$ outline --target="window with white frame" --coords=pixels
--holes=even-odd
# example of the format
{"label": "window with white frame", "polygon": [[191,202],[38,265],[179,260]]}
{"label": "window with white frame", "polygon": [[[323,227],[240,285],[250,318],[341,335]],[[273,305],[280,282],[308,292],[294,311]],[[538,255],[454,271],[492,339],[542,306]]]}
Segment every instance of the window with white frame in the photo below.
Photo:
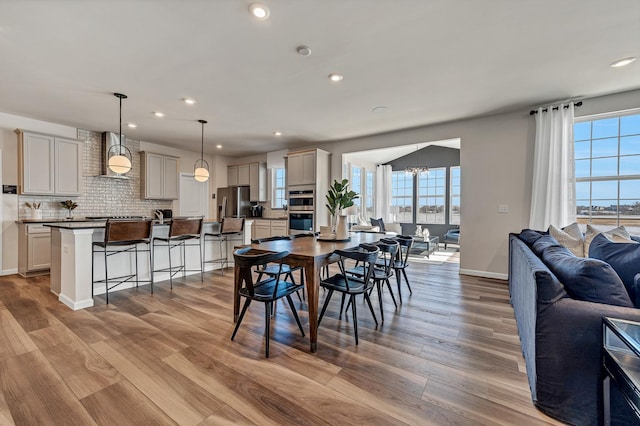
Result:
{"label": "window with white frame", "polygon": [[442,224],[446,223],[446,168],[431,168],[428,172],[417,174],[417,206],[416,223],[427,224]]}
{"label": "window with white frame", "polygon": [[450,167],[450,189],[449,220],[449,224],[460,225],[461,193],[461,185],[460,166]]}
{"label": "window with white frame", "polygon": [[274,168],[273,170],[273,174],[272,203],[272,208],[282,209],[286,202],[285,196],[286,186],[285,184],[286,180],[286,168]]}
{"label": "window with white frame", "polygon": [[365,178],[365,191],[364,212],[362,212],[362,216],[366,218],[374,216],[375,200],[375,171],[366,171]]}
{"label": "window with white frame", "polygon": [[636,111],[632,114],[611,115],[606,117],[576,119],[574,126],[574,143],[576,186],[576,219],[584,231],[586,224],[602,225],[603,229],[624,225],[631,234],[640,235],[640,113]]}
{"label": "window with white frame", "polygon": [[392,171],[391,194],[391,206],[397,206],[398,210],[393,221],[399,223],[413,223],[413,208],[414,204],[413,195],[413,175],[407,174],[403,171]]}
{"label": "window with white frame", "polygon": [[358,166],[351,166],[351,179],[349,187],[350,190],[356,192],[359,196],[359,198],[353,200],[355,206],[357,206],[359,210],[362,202],[362,168]]}

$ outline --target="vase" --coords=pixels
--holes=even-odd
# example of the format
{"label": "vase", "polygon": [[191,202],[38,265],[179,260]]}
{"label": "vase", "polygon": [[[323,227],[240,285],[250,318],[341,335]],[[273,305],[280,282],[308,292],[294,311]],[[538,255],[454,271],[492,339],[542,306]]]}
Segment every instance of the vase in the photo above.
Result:
{"label": "vase", "polygon": [[30,218],[33,220],[38,220],[42,219],[42,210],[35,209],[30,211]]}
{"label": "vase", "polygon": [[341,239],[345,239],[349,238],[349,233],[347,227],[347,219],[346,215],[341,215],[337,217],[336,234],[336,238],[337,240]]}
{"label": "vase", "polygon": [[70,209],[68,209],[67,220],[71,220],[73,219],[72,210]]}

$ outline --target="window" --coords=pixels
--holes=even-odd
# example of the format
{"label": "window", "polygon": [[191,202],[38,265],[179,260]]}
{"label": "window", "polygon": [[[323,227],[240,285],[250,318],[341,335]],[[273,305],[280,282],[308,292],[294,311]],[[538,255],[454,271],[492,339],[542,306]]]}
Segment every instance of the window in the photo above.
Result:
{"label": "window", "polygon": [[272,208],[282,208],[286,203],[285,195],[286,187],[285,183],[286,177],[286,168],[275,168],[273,171],[273,185],[272,204]]}
{"label": "window", "polygon": [[574,125],[574,143],[576,186],[576,212],[577,220],[583,230],[588,223],[609,228],[624,225],[630,233],[640,235],[640,114],[612,116],[593,120],[576,121]]}
{"label": "window", "polygon": [[356,192],[360,197],[354,200],[354,205],[360,208],[362,201],[362,168],[356,166],[352,166],[351,173],[350,190]]}
{"label": "window", "polygon": [[375,184],[375,172],[371,171],[366,171],[365,180],[365,196],[364,211],[362,215],[365,218],[374,216],[375,190],[374,186]]}
{"label": "window", "polygon": [[446,168],[432,168],[426,173],[417,174],[417,208],[416,223],[433,224],[442,224],[446,223]]}
{"label": "window", "polygon": [[456,166],[450,168],[450,196],[449,219],[449,224],[460,225],[461,192],[461,184],[460,167]]}
{"label": "window", "polygon": [[409,175],[402,171],[392,171],[391,196],[391,206],[398,208],[391,211],[396,210],[394,222],[413,223],[413,175]]}

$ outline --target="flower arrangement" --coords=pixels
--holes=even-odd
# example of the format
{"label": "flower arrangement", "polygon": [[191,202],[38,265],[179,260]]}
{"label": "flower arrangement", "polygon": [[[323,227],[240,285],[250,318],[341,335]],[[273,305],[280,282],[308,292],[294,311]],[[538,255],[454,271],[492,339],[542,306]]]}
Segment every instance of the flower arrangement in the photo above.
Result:
{"label": "flower arrangement", "polygon": [[25,206],[32,210],[39,210],[41,206],[41,203],[37,202],[32,202],[34,203],[29,202],[25,202]]}
{"label": "flower arrangement", "polygon": [[68,217],[66,218],[70,219],[72,218],[71,214],[72,210],[73,210],[78,207],[78,204],[76,203],[72,200],[64,200],[66,201],[61,201],[60,203],[62,207],[68,210]]}

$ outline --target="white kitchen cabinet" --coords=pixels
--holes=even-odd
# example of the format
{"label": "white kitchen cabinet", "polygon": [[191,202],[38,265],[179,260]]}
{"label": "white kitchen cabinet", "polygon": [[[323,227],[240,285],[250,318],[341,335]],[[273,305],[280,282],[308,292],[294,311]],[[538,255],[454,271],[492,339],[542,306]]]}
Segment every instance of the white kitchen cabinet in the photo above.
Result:
{"label": "white kitchen cabinet", "polygon": [[267,201],[266,180],[266,163],[255,162],[257,163],[249,163],[249,174],[250,196],[250,201],[254,202],[258,202]]}
{"label": "white kitchen cabinet", "polygon": [[250,170],[249,164],[241,164],[243,165],[238,165],[238,185],[241,186],[246,186],[250,185],[250,177],[249,168]]}
{"label": "white kitchen cabinet", "polygon": [[51,232],[50,228],[41,223],[33,224],[20,223],[18,227],[18,272],[23,276],[30,276],[40,274],[47,273],[50,267],[51,261]]}
{"label": "white kitchen cabinet", "polygon": [[309,151],[291,154],[288,157],[288,186],[297,185],[313,185],[316,181],[316,152],[315,151]]}
{"label": "white kitchen cabinet", "polygon": [[235,166],[228,166],[227,175],[227,186],[231,187],[232,186],[238,186],[238,166],[234,165]]}
{"label": "white kitchen cabinet", "polygon": [[271,220],[271,224],[270,229],[271,236],[287,236],[288,234],[288,221],[286,220]]}
{"label": "white kitchen cabinet", "polygon": [[141,152],[141,186],[142,198],[147,199],[170,199],[168,200],[178,199],[178,158],[150,152]]}
{"label": "white kitchen cabinet", "polygon": [[288,236],[288,220],[255,219],[253,224],[252,235],[252,239],[256,239],[267,238],[277,236]]}
{"label": "white kitchen cabinet", "polygon": [[82,142],[71,139],[49,135],[27,132],[16,130],[18,137],[18,144],[19,156],[18,167],[19,193],[23,194],[44,195],[59,195],[74,196],[81,195],[82,189]]}

